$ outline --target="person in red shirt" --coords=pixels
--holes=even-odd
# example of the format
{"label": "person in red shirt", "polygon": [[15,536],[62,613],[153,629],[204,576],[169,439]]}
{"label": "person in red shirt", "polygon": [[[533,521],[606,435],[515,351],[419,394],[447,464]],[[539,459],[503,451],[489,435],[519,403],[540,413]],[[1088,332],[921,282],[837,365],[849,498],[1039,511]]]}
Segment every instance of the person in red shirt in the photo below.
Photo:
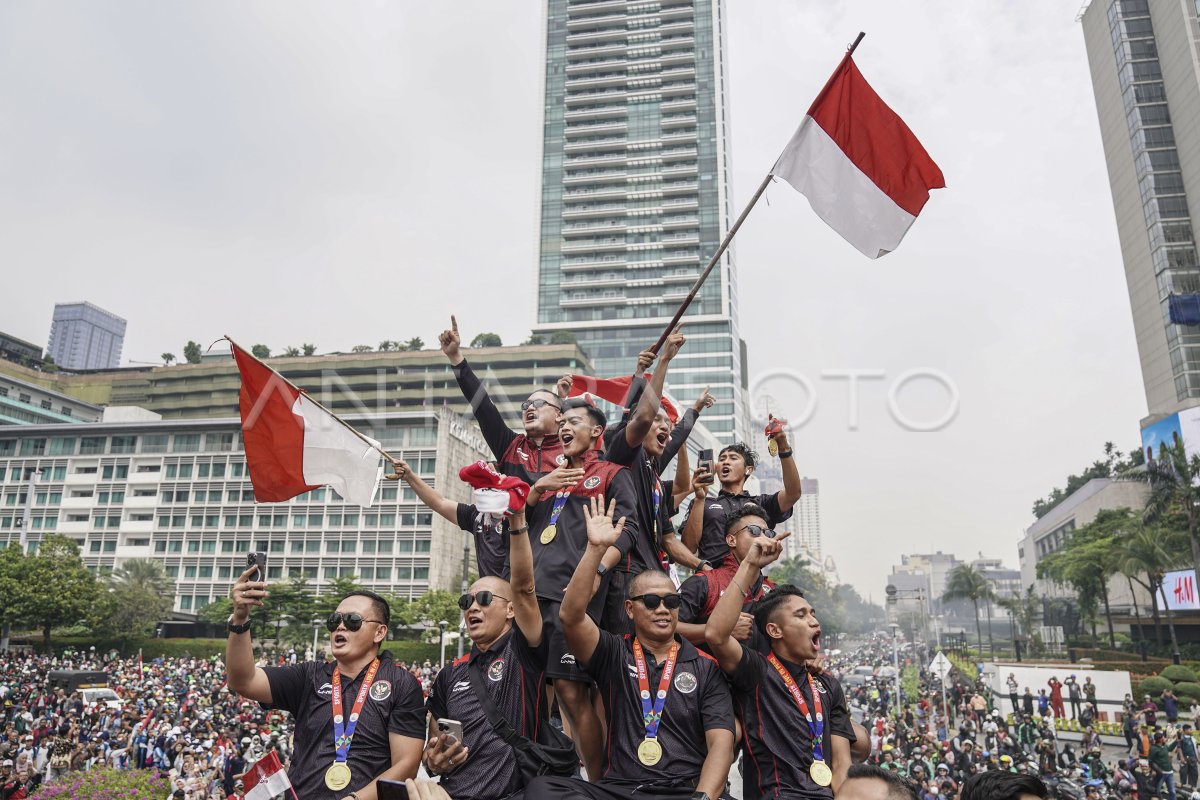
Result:
{"label": "person in red shirt", "polygon": [[1047,682],[1050,689],[1050,703],[1053,715],[1057,718],[1065,718],[1065,713],[1064,701],[1062,694],[1062,684],[1055,675]]}

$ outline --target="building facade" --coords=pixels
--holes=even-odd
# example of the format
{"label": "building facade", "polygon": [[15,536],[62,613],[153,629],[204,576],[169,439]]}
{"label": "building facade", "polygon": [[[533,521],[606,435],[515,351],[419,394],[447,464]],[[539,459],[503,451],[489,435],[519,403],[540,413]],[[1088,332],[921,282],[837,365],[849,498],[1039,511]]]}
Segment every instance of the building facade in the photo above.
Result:
{"label": "building facade", "polygon": [[[657,340],[731,224],[723,0],[660,0],[632,3],[621,0],[547,0],[544,126],[537,332],[544,335],[571,330],[601,376],[629,374],[638,353]],[[718,402],[706,415],[706,425],[724,442],[746,439],[750,418],[744,395],[748,381],[745,348],[738,329],[738,295],[733,253],[729,250],[715,268],[685,317],[688,344],[671,366],[671,392],[682,398],[695,397],[708,385]]]}
{"label": "building facade", "polygon": [[0,331],[0,359],[38,368],[42,363],[42,348],[32,343],[4,333]]}
{"label": "building facade", "polygon": [[[457,526],[432,513],[404,484],[384,480],[371,509],[346,504],[331,488],[320,488],[284,503],[255,503],[246,465],[238,418],[164,420],[142,410],[107,409],[105,422],[31,425],[0,430],[0,545],[25,540],[31,551],[48,532],[74,539],[88,568],[103,576],[128,558],[158,558],[176,584],[175,611],[191,613],[228,594],[250,551],[268,553],[267,579],[306,578],[317,593],[332,578],[354,575],[368,588],[403,597],[417,597],[430,588],[458,590],[462,573],[464,536]],[[491,455],[473,423],[446,408],[347,418],[452,499],[470,502],[470,489],[456,477],[460,466]],[[30,472],[40,472],[29,498]],[[22,522],[27,504],[30,521],[27,529]]]}
{"label": "building facade", "polygon": [[1172,323],[1170,307],[1173,296],[1187,302],[1200,302],[1200,268],[1191,209],[1200,209],[1200,109],[1200,68],[1195,43],[1200,36],[1196,3],[1153,0],[1094,0],[1081,15],[1140,359],[1150,422],[1200,403],[1200,326]]}
{"label": "building facade", "polygon": [[126,327],[126,320],[87,302],[59,304],[55,306],[47,351],[47,355],[62,369],[77,370],[112,369],[119,366]]}
{"label": "building facade", "polygon": [[100,420],[103,410],[99,407],[53,390],[0,372],[0,426],[63,422],[94,422]]}

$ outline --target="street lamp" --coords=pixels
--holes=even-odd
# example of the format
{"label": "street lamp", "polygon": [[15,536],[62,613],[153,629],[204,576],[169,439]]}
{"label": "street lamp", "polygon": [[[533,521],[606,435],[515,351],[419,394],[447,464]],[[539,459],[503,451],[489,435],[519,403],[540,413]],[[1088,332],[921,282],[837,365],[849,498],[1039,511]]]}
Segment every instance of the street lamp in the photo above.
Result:
{"label": "street lamp", "polygon": [[893,657],[895,674],[894,678],[895,684],[895,700],[896,716],[898,720],[901,716],[900,675],[898,656],[898,633],[900,627],[898,623],[890,623],[893,639]]}
{"label": "street lamp", "polygon": [[445,620],[438,621],[439,632],[439,648],[440,652],[439,663],[439,669],[444,667],[445,657],[445,633],[449,625],[449,622]]}
{"label": "street lamp", "polygon": [[322,625],[322,621],[318,619],[314,619],[311,623],[314,630],[312,649],[312,660],[316,661],[317,657],[318,638],[319,632]]}

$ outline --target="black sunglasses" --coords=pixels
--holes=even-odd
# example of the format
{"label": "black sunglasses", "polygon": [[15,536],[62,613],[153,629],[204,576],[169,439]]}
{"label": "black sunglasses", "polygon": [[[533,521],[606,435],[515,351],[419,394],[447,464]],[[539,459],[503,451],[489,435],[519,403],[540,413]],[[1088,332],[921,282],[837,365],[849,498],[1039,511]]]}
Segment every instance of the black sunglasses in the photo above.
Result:
{"label": "black sunglasses", "polygon": [[738,533],[744,531],[750,534],[751,537],[756,538],[762,536],[773,539],[777,537],[777,532],[771,528],[767,528],[754,524],[748,524],[739,530]]}
{"label": "black sunglasses", "polygon": [[364,622],[371,622],[379,624],[387,624],[380,620],[367,619],[357,612],[353,612],[345,613],[336,611],[331,613],[326,621],[326,627],[331,632],[335,631],[340,625],[344,625],[348,631],[355,632],[359,630]]}
{"label": "black sunglasses", "polygon": [[664,595],[650,594],[649,593],[629,598],[630,600],[639,601],[649,610],[656,610],[661,604],[665,604],[666,608],[670,610],[675,610],[681,607],[682,600],[681,595],[676,593]]}
{"label": "black sunglasses", "polygon": [[522,411],[526,411],[532,408],[539,409],[544,406],[548,405],[557,410],[561,411],[561,407],[541,398],[523,401],[520,407]]}
{"label": "black sunglasses", "polygon": [[481,607],[488,607],[494,599],[506,601],[510,600],[487,590],[483,590],[476,593],[466,593],[460,596],[458,602],[458,606],[464,611],[470,608],[472,604],[477,602]]}

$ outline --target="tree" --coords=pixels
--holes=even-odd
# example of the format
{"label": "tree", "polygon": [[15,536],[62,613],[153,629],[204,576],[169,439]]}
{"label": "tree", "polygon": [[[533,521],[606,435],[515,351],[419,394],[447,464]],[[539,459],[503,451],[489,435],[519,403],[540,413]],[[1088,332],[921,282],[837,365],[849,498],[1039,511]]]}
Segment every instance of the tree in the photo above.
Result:
{"label": "tree", "polygon": [[254,344],[251,349],[251,354],[255,357],[261,359],[270,358],[271,354],[270,348],[262,344]]}
{"label": "tree", "polygon": [[58,372],[59,368],[52,355],[47,354],[43,360],[42,367],[42,372],[53,373]]}
{"label": "tree", "polygon": [[304,343],[301,347],[304,356],[311,356],[315,354],[316,348],[315,344],[308,343]]}
{"label": "tree", "polygon": [[425,625],[437,626],[440,621],[446,620],[452,628],[457,626],[461,613],[457,603],[458,595],[446,590],[431,590],[393,612],[393,618],[404,624],[412,626]]}
{"label": "tree", "polygon": [[540,335],[536,333],[531,333],[530,337],[522,344],[529,345],[540,345],[544,344],[544,338]]}
{"label": "tree", "polygon": [[422,338],[418,336],[416,336],[409,339],[404,345],[404,349],[415,352],[424,349],[424,342]]}
{"label": "tree", "polygon": [[577,344],[577,338],[573,332],[565,330],[560,330],[555,332],[550,336],[549,343],[557,345],[570,344]]}
{"label": "tree", "polygon": [[497,334],[488,332],[477,334],[470,342],[469,347],[473,348],[482,347],[498,347],[502,346],[502,340]]}
{"label": "tree", "polygon": [[172,610],[175,584],[166,574],[161,562],[153,559],[129,559],[114,569],[99,607],[101,614],[99,628],[113,637],[128,642],[152,636],[158,622],[167,617]]}
{"label": "tree", "polygon": [[356,353],[361,353],[372,352],[374,348],[369,345],[361,344],[352,347],[351,352]]}
{"label": "tree", "polygon": [[62,535],[49,535],[43,539],[36,554],[27,557],[24,577],[28,589],[18,615],[24,621],[34,624],[42,630],[44,647],[49,648],[51,630],[54,625],[73,625],[83,620],[98,606],[100,588],[95,578],[84,564],[74,541]]}
{"label": "tree", "polygon": [[1182,440],[1178,439],[1171,445],[1164,443],[1160,446],[1158,459],[1147,464],[1146,468],[1151,484],[1151,493],[1142,516],[1147,523],[1162,523],[1171,513],[1181,513],[1186,521],[1187,540],[1191,550],[1192,565],[1200,576],[1200,515],[1195,508],[1200,499],[1200,455],[1187,457]]}
{"label": "tree", "polygon": [[161,354],[162,361],[163,359],[164,366],[168,366],[176,360],[176,356],[169,352],[165,352]]}
{"label": "tree", "polygon": [[337,606],[346,595],[354,591],[358,591],[364,588],[358,581],[358,576],[340,576],[329,581],[323,588],[321,594],[313,600],[313,610],[317,618],[324,618],[336,610]]}
{"label": "tree", "polygon": [[201,363],[201,347],[197,342],[189,340],[182,350],[187,364],[197,364]]}
{"label": "tree", "polygon": [[1134,577],[1133,579],[1147,588],[1151,595],[1155,615],[1157,619],[1158,598],[1162,596],[1175,662],[1179,661],[1179,651],[1172,613],[1163,590],[1164,573],[1180,562],[1179,552],[1182,548],[1182,532],[1143,525],[1124,538],[1120,546],[1121,559],[1127,572],[1145,572],[1146,582]]}
{"label": "tree", "polygon": [[300,349],[292,346],[289,346],[284,349],[283,355],[286,357],[298,357],[301,353]]}
{"label": "tree", "polygon": [[1033,586],[1028,586],[1024,595],[1012,598],[1002,598],[997,601],[999,605],[1008,611],[1018,630],[1032,641],[1036,642],[1037,638],[1036,626],[1041,608],[1041,602]]}
{"label": "tree", "polygon": [[311,623],[316,614],[312,589],[305,577],[295,577],[271,585],[269,595],[263,606],[267,609],[266,614],[274,623],[276,640],[280,639],[285,625],[290,630],[299,626],[306,631],[311,631]]}
{"label": "tree", "polygon": [[398,343],[391,340],[384,339],[380,342],[377,349],[380,352],[389,352],[395,350]]}
{"label": "tree", "polygon": [[1032,508],[1033,514],[1039,519],[1055,507],[1059,503],[1093,478],[1120,476],[1141,465],[1145,461],[1139,447],[1132,450],[1127,457],[1110,442],[1106,442],[1104,446],[1105,458],[1097,461],[1077,475],[1073,474],[1068,477],[1065,489],[1054,488],[1047,497],[1035,501]]}
{"label": "tree", "polygon": [[21,610],[28,606],[26,597],[30,591],[26,577],[27,557],[19,545],[15,542],[0,550],[0,625],[9,626],[21,621]]}
{"label": "tree", "polygon": [[[985,576],[971,565],[963,563],[956,566],[948,573],[945,589],[942,597],[943,601],[970,600],[973,606],[977,631],[977,639],[982,650],[982,631],[980,626],[979,609],[980,601],[990,602],[996,598]],[[989,647],[991,647],[991,632],[989,623]]]}

